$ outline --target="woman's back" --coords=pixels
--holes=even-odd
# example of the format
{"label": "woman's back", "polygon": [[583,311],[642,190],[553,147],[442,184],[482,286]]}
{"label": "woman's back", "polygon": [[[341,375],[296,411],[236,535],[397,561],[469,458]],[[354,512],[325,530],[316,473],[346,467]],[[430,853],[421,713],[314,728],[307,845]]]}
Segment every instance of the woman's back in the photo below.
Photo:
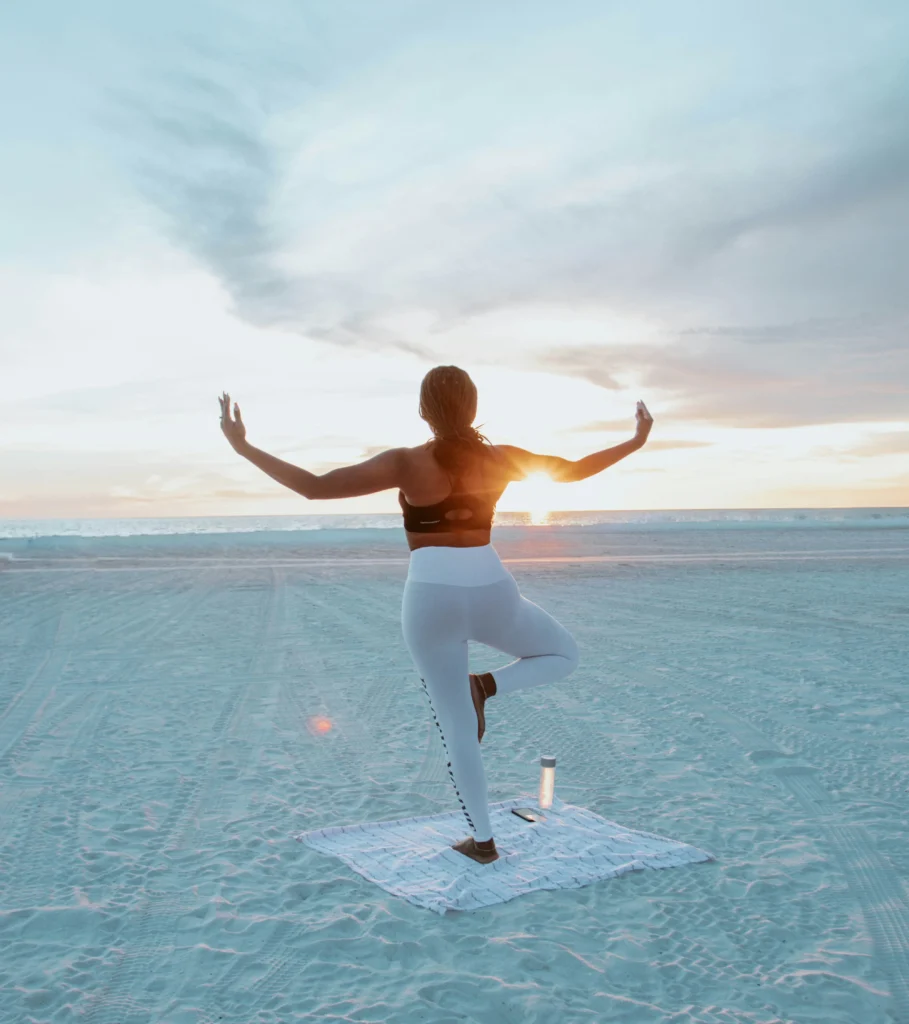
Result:
{"label": "woman's back", "polygon": [[484,446],[485,451],[471,452],[461,469],[447,470],[439,461],[433,449],[432,441],[427,444],[407,449],[407,465],[405,471],[405,482],[401,490],[409,504],[416,507],[432,506],[445,500],[453,491],[474,496],[495,505],[514,476],[511,463],[497,445]]}
{"label": "woman's back", "polygon": [[432,442],[408,450],[405,484],[399,491],[399,501],[404,517],[405,528],[409,535],[432,535],[436,543],[448,543],[455,537],[460,547],[488,544],[496,504],[510,479],[505,456],[491,445],[475,446],[458,454],[457,464],[446,468],[440,462]]}

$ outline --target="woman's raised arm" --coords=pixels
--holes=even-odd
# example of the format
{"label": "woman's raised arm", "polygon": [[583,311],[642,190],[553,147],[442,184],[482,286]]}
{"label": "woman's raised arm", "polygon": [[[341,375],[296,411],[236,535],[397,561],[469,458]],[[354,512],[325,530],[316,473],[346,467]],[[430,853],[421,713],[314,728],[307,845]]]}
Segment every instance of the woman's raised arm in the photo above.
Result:
{"label": "woman's raised arm", "polygon": [[635,436],[630,440],[574,461],[555,456],[539,455],[511,445],[496,445],[510,463],[513,479],[519,480],[535,472],[544,472],[555,482],[576,482],[593,476],[643,447],[649,435],[653,420],[643,402],[637,402]]}
{"label": "woman's raised arm", "polygon": [[573,475],[576,463],[557,456],[537,454],[513,445],[498,444],[494,446],[504,455],[509,467],[509,477],[513,480],[520,480],[534,473],[542,472],[548,475],[553,481],[568,482],[576,478]]}
{"label": "woman's raised arm", "polygon": [[219,399],[221,410],[221,429],[235,451],[282,485],[306,497],[310,496],[318,479],[316,475],[252,446],[246,439],[246,428],[241,416],[239,405],[234,403],[234,419],[231,418],[230,396],[225,391]]}

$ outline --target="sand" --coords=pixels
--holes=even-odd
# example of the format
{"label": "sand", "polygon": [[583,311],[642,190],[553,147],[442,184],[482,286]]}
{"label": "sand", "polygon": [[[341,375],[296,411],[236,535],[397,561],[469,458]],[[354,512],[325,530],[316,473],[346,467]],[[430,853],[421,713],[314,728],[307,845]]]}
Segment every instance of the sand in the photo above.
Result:
{"label": "sand", "polygon": [[[307,536],[31,544],[1,541],[0,616],[0,1020],[103,1024],[313,1021],[472,1022],[772,1022],[878,1024],[909,1021],[909,755],[906,708],[909,637],[909,535],[906,530],[795,529],[606,532],[514,528],[493,538],[525,593],[570,627],[581,645],[581,667],[566,681],[489,702],[483,752],[492,800],[535,794],[540,753],[556,754],[559,796],[625,825],[676,838],[714,853],[716,862],[630,875],[578,889],[541,892],[478,912],[439,916],[401,901],[291,837],[306,829],[457,809],[436,731],[399,630],[406,552],[401,532],[361,531],[361,537]],[[481,671],[511,659],[475,645],[470,669]]]}

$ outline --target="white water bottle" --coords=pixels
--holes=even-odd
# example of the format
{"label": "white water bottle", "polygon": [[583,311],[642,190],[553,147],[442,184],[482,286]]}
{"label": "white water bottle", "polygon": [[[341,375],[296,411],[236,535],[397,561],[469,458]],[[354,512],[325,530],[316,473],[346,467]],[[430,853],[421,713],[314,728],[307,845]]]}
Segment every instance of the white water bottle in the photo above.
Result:
{"label": "white water bottle", "polygon": [[539,792],[539,808],[543,810],[551,808],[554,791],[554,783],[556,759],[554,756],[544,756],[541,756],[541,772]]}

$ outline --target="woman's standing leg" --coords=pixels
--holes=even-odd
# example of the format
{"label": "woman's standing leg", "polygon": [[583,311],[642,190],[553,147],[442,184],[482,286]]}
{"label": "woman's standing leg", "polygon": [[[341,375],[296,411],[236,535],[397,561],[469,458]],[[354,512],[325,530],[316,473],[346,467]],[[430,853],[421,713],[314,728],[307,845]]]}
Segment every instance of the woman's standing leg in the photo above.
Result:
{"label": "woman's standing leg", "polygon": [[478,842],[485,842],[493,838],[488,808],[488,789],[477,736],[477,721],[468,681],[468,593],[478,588],[408,581],[405,585],[402,603],[402,631],[430,704],[435,722],[439,729],[446,755],[447,767],[469,826]]}

